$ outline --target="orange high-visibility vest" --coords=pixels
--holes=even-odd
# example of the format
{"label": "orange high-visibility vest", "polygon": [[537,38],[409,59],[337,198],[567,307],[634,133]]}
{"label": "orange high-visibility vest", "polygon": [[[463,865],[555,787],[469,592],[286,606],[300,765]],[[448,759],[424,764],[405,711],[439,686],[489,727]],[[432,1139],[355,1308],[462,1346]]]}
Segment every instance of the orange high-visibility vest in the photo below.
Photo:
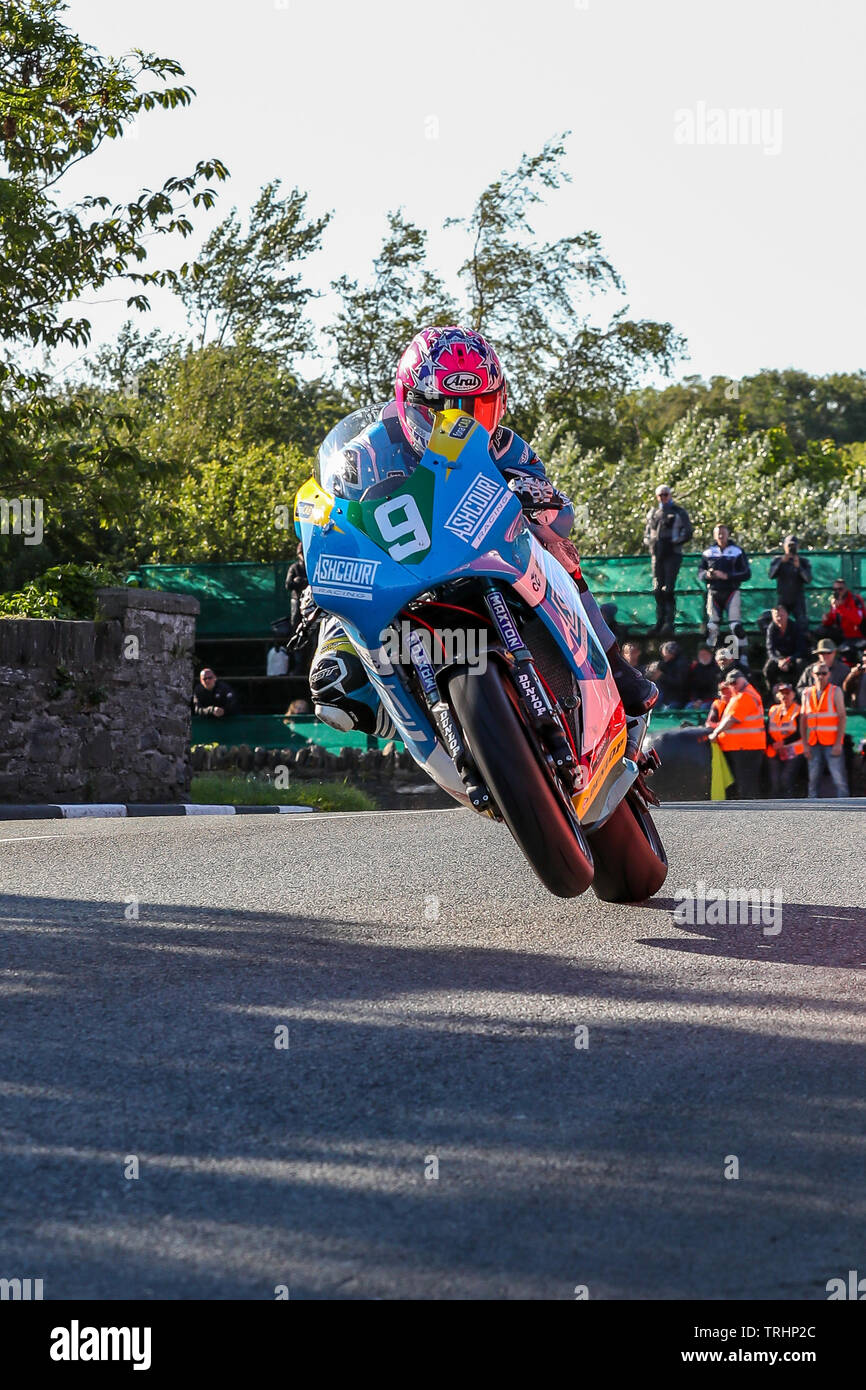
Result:
{"label": "orange high-visibility vest", "polygon": [[807,687],[804,695],[803,708],[806,718],[809,745],[831,746],[837,741],[840,723],[840,719],[835,707],[832,694],[834,687],[829,683],[820,696],[814,686]]}
{"label": "orange high-visibility vest", "polygon": [[775,757],[774,744],[783,744],[792,749],[794,754],[803,754],[804,746],[798,734],[800,707],[795,701],[790,708],[790,715],[786,718],[786,710],[784,705],[780,703],[772,706],[769,712],[769,722],[768,729],[770,740],[767,747],[767,757]]}
{"label": "orange high-visibility vest", "polygon": [[[718,697],[712,702],[710,710],[708,714],[708,720],[713,726],[719,722],[729,702]],[[711,715],[716,716],[710,721]]]}
{"label": "orange high-visibility vest", "polygon": [[733,696],[725,711],[725,715],[732,714],[735,718],[735,724],[719,734],[717,740],[723,751],[764,750],[766,746],[766,738],[764,726],[764,712],[761,697],[755,688],[749,683],[742,692]]}

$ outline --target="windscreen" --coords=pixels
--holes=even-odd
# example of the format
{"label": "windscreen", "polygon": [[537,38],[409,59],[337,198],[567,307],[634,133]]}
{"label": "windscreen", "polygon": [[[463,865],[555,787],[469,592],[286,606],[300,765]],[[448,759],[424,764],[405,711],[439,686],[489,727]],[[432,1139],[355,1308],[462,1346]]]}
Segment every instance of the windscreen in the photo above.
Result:
{"label": "windscreen", "polygon": [[356,410],[336,424],[326,437],[319,449],[316,462],[316,475],[319,483],[327,492],[334,494],[334,475],[340,471],[339,466],[342,450],[355,438],[371,425],[380,416],[382,405],[373,405]]}

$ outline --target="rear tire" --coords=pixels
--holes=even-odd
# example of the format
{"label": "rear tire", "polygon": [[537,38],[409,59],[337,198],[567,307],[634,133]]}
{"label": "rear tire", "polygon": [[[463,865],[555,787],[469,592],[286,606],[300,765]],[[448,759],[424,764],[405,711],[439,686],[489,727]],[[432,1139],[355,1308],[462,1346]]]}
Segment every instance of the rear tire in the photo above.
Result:
{"label": "rear tire", "polygon": [[593,889],[599,899],[607,902],[636,903],[646,901],[661,888],[667,876],[668,864],[664,848],[650,815],[629,793],[602,827],[589,835],[595,866]]}
{"label": "rear tire", "polygon": [[471,754],[515,841],[548,891],[560,897],[575,897],[585,891],[593,880],[593,855],[575,814],[564,804],[565,792],[558,795],[533,739],[507,689],[506,678],[497,663],[491,660],[484,672],[459,670],[450,678],[447,692]]}

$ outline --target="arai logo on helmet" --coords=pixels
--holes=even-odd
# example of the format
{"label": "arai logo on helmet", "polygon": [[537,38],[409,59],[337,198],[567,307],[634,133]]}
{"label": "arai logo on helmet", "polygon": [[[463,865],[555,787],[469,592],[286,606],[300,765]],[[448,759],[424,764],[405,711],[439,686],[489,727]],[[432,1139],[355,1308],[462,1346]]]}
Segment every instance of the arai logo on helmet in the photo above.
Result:
{"label": "arai logo on helmet", "polygon": [[455,371],[443,378],[442,383],[443,390],[450,392],[460,393],[478,390],[483,384],[482,378],[476,373],[464,371]]}

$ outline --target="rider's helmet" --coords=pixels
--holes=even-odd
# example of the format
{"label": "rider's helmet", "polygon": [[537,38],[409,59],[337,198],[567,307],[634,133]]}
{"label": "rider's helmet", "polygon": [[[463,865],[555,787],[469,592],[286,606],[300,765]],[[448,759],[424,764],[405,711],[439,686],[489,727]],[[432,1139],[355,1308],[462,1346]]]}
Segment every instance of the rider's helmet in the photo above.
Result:
{"label": "rider's helmet", "polygon": [[496,352],[480,333],[456,326],[434,327],[421,329],[404,352],[397,369],[395,393],[398,414],[404,435],[417,454],[423,454],[431,436],[435,412],[450,408],[457,408],[472,416],[491,434],[498,426],[505,412],[507,400],[507,386],[502,366]]}

